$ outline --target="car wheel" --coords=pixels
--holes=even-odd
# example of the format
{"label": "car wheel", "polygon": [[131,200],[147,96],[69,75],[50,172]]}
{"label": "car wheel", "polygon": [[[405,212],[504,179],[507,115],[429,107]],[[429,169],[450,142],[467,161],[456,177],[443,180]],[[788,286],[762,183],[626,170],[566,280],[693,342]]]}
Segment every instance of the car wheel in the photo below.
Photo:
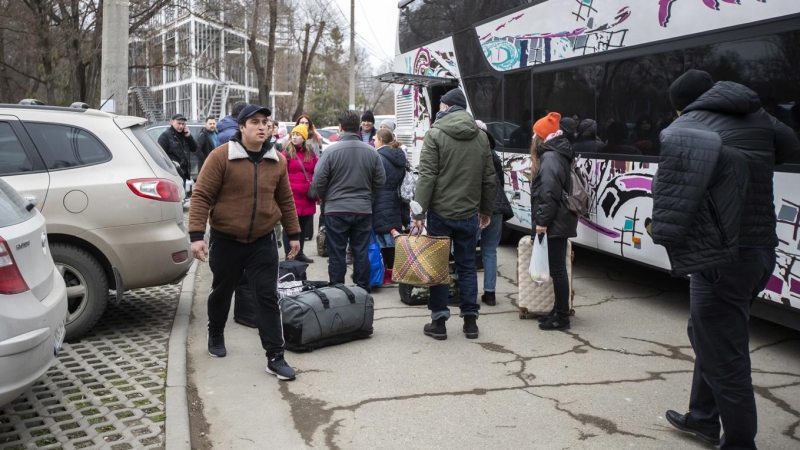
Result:
{"label": "car wheel", "polygon": [[58,270],[64,279],[67,288],[68,304],[68,312],[66,322],[66,339],[71,340],[77,339],[94,327],[101,317],[106,309],[109,289],[107,275],[98,261],[89,253],[81,248],[70,245],[55,243],[50,246],[53,259]]}

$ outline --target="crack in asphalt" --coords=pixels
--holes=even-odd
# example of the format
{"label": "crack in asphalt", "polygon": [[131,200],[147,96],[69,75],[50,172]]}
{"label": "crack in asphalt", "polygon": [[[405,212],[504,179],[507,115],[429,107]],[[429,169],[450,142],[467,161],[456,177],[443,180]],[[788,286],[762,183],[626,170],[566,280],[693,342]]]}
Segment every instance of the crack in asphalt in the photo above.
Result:
{"label": "crack in asphalt", "polygon": [[511,284],[518,287],[518,284],[516,279],[503,275],[498,269],[497,273],[497,277],[501,278],[505,280]]}
{"label": "crack in asphalt", "polygon": [[[596,427],[603,431],[608,435],[612,435],[617,434],[621,435],[653,440],[658,440],[651,436],[629,432],[620,429],[618,425],[612,420],[598,416],[580,413],[575,413],[561,406],[561,400],[539,395],[533,393],[525,390],[526,393],[538,398],[551,401],[555,403],[555,409],[566,414],[571,418],[579,422],[584,426],[589,425]],[[579,430],[581,436],[579,440],[584,441],[597,435],[586,434]]]}
{"label": "crack in asphalt", "polygon": [[764,386],[753,385],[754,392],[772,403],[781,410],[794,417],[798,420],[785,429],[782,434],[792,440],[800,442],[800,438],[795,436],[795,432],[800,425],[800,412],[794,409],[789,403],[772,393],[772,388],[762,387]]}
{"label": "crack in asphalt", "polygon": [[669,351],[671,355],[663,355],[653,352],[653,355],[658,355],[666,357],[670,359],[687,361],[693,364],[695,362],[695,358],[682,352],[683,349],[691,349],[691,346],[678,346],[662,343],[655,341],[629,337],[622,337],[625,339],[641,342],[643,342],[663,348]]}
{"label": "crack in asphalt", "polygon": [[[649,375],[644,378],[638,378],[584,382],[573,382],[542,384],[534,384],[526,383],[521,386],[515,386],[495,388],[475,388],[470,390],[411,394],[397,396],[368,398],[354,404],[329,407],[327,402],[315,398],[293,393],[289,388],[289,383],[281,383],[279,389],[285,401],[289,404],[292,417],[295,427],[309,446],[313,441],[313,436],[320,427],[329,424],[335,412],[342,411],[354,412],[360,408],[369,404],[426,398],[472,396],[484,396],[490,393],[517,391],[525,391],[529,389],[576,387],[591,386],[606,386],[631,383],[636,384],[654,381],[666,381],[665,375],[684,373],[692,373],[692,371],[680,370],[675,371],[645,372]],[[598,422],[590,416],[578,415],[590,422],[601,423],[609,428],[614,422]],[[338,426],[329,425],[326,429],[326,437],[335,435]],[[618,430],[617,434],[625,434]]]}
{"label": "crack in asphalt", "polygon": [[[382,320],[395,319],[418,318],[430,318],[430,313],[425,315],[416,315],[394,316],[389,316],[377,318],[374,318],[373,321],[374,322]],[[501,315],[504,314],[518,314],[518,311],[502,311],[500,312],[489,312],[485,313],[481,312],[479,316]],[[454,315],[453,317],[458,317]]]}
{"label": "crack in asphalt", "polygon": [[800,338],[786,338],[772,343],[759,346],[750,351],[750,354],[752,354],[763,349],[783,344],[789,342],[791,342],[800,341]]}
{"label": "crack in asphalt", "polygon": [[613,293],[611,296],[607,297],[596,303],[589,304],[583,305],[578,305],[574,306],[575,309],[580,308],[590,307],[597,306],[617,300],[637,300],[639,299],[644,300],[659,297],[667,292],[659,290],[657,293],[645,296],[616,297]]}
{"label": "crack in asphalt", "polygon": [[341,448],[335,443],[334,439],[338,436],[339,432],[339,428],[344,419],[339,419],[333,423],[324,430],[325,442],[328,449],[335,450],[341,450]]}

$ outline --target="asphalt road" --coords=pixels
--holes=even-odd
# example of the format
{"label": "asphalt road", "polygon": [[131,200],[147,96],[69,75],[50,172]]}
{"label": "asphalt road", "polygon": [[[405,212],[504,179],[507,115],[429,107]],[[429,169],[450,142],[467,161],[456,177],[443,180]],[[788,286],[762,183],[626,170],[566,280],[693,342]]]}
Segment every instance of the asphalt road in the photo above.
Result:
{"label": "asphalt road", "polygon": [[[303,354],[287,353],[287,360],[300,371],[296,382],[281,382],[264,372],[265,362],[256,331],[230,322],[226,331],[228,358],[214,359],[206,353],[206,299],[212,277],[206,264],[200,268],[190,333],[190,379],[200,398],[194,400],[193,447],[224,449],[280,448],[285,449],[469,449],[502,448],[535,449],[705,448],[692,438],[674,430],[664,419],[666,409],[687,410],[694,356],[685,333],[688,310],[688,282],[590,251],[577,249],[574,267],[575,311],[571,331],[541,332],[535,320],[520,320],[515,305],[516,247],[502,247],[499,256],[498,306],[482,307],[478,340],[466,340],[454,307],[447,341],[434,341],[421,333],[430,316],[425,308],[402,305],[395,287],[376,291],[375,335],[369,339]],[[800,439],[800,333],[754,318],[751,323],[751,345],[759,418],[759,449],[797,449]],[[308,247],[306,252],[317,260],[309,269],[309,279],[327,279],[327,262]],[[207,424],[200,430],[201,410]]]}

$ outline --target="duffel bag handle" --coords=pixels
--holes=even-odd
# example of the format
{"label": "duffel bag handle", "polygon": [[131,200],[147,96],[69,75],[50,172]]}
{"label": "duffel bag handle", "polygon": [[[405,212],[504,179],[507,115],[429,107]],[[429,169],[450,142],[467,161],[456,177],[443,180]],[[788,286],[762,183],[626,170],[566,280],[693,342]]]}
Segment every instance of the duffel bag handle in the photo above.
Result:
{"label": "duffel bag handle", "polygon": [[355,304],[356,303],[355,298],[355,294],[348,288],[344,285],[342,284],[338,284],[334,286],[344,292],[347,296],[347,297],[351,304]]}
{"label": "duffel bag handle", "polygon": [[330,309],[330,304],[329,300],[325,294],[319,290],[315,288],[311,287],[313,288],[310,291],[314,293],[319,297],[322,302],[324,309]]}

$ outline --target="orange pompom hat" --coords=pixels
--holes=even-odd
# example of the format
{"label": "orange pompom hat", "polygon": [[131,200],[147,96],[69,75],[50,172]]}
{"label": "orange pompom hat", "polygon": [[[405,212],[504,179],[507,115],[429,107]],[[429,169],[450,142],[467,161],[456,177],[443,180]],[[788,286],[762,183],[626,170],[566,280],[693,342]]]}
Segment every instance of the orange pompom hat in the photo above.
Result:
{"label": "orange pompom hat", "polygon": [[539,120],[534,124],[533,129],[534,133],[543,139],[546,139],[549,135],[557,132],[560,128],[561,115],[556,112],[551,112],[545,117]]}

